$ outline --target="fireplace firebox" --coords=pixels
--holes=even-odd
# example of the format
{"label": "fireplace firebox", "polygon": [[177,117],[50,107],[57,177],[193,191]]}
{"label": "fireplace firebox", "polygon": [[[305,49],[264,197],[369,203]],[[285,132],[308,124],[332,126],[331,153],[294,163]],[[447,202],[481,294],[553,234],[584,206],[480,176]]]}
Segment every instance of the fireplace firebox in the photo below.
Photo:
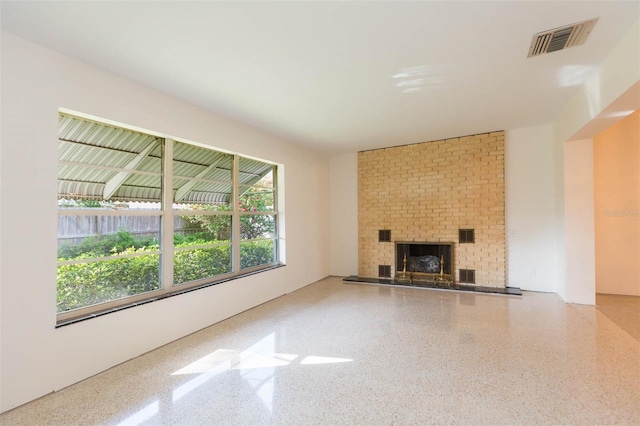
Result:
{"label": "fireplace firebox", "polygon": [[395,278],[398,280],[408,280],[414,282],[421,282],[447,284],[453,284],[453,243],[449,242],[396,242],[396,267]]}

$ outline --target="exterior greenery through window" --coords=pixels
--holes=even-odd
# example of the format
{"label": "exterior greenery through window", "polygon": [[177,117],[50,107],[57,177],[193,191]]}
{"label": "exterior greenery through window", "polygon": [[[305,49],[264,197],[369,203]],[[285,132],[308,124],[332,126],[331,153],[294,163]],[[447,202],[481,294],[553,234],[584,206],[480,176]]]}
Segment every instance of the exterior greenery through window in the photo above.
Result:
{"label": "exterior greenery through window", "polygon": [[115,307],[151,297],[206,284],[243,273],[257,271],[278,264],[277,168],[272,164],[101,123],[64,113],[59,113],[58,234],[57,308],[59,320]]}

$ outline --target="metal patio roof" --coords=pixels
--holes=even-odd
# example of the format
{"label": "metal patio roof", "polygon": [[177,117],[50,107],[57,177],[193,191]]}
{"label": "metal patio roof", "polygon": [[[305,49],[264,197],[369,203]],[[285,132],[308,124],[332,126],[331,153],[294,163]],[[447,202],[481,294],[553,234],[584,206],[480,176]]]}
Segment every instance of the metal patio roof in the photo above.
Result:
{"label": "metal patio roof", "polygon": [[[157,202],[161,201],[162,138],[66,114],[59,113],[59,138],[58,199],[90,199],[101,200]],[[233,155],[180,142],[174,142],[173,175],[174,203],[227,204],[231,201]],[[239,175],[241,192],[260,180],[274,168],[271,164],[240,157]]]}

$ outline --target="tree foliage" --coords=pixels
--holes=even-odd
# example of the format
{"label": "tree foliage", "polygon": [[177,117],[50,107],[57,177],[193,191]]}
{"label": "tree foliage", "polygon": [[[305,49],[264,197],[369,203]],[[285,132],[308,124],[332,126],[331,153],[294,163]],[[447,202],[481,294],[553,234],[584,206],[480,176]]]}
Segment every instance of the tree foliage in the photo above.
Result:
{"label": "tree foliage", "polygon": [[[257,213],[273,211],[273,193],[271,189],[257,186],[250,189],[240,197],[239,207],[240,211],[240,234],[242,240],[250,240],[272,236],[275,232],[275,224],[274,215]],[[230,240],[231,234],[231,220],[229,215],[195,215],[182,217],[188,222],[213,235],[219,240]],[[231,210],[230,205],[192,205],[192,209],[204,211],[227,212]]]}

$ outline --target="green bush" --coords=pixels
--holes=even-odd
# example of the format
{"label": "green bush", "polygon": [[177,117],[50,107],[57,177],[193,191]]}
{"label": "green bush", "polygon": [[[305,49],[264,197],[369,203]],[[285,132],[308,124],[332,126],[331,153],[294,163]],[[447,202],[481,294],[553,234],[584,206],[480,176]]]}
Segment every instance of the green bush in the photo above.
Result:
{"label": "green bush", "polygon": [[261,265],[270,263],[274,261],[274,240],[265,240],[263,241],[245,242],[241,243],[240,250],[240,257],[241,269],[245,269]]}
{"label": "green bush", "polygon": [[[97,260],[92,262],[58,266],[57,279],[57,311],[62,312],[159,289],[160,263],[158,253],[139,256],[114,259]],[[229,242],[222,242],[216,246],[175,251],[174,257],[174,285],[231,272],[231,251]],[[157,241],[152,238],[136,238],[124,230],[111,236],[100,238],[90,238],[76,247],[66,247],[59,252],[59,261],[90,259],[115,255],[140,254],[160,249]],[[256,242],[243,242],[240,248],[242,269],[269,263],[274,260],[274,241],[258,241]],[[202,232],[185,236],[175,235],[174,240],[175,247],[182,248],[218,242],[210,233]]]}
{"label": "green bush", "polygon": [[[210,248],[201,248],[176,251],[174,255],[174,284],[178,284],[201,279],[213,276],[231,272],[231,261],[230,246],[226,244]],[[182,248],[190,244],[182,244]]]}
{"label": "green bush", "polygon": [[[158,289],[159,285],[159,254],[135,257],[114,259],[78,264],[64,265],[58,266],[57,283],[57,306],[58,312],[65,311],[141,293]],[[130,248],[123,251],[123,255],[146,251],[143,249]],[[78,258],[86,258],[90,256],[83,255]]]}
{"label": "green bush", "polygon": [[87,257],[102,257],[122,253],[130,248],[139,249],[146,248],[150,250],[158,250],[158,241],[153,237],[137,237],[126,231],[121,230],[116,233],[104,236],[95,236],[84,239],[82,243],[77,245],[69,244],[65,244],[60,247],[58,251],[58,258],[69,260],[78,258],[83,255],[87,255]]}
{"label": "green bush", "polygon": [[215,235],[209,232],[204,231],[186,235],[174,234],[174,246],[179,247],[184,245],[203,244],[208,244],[214,242],[219,242]]}

